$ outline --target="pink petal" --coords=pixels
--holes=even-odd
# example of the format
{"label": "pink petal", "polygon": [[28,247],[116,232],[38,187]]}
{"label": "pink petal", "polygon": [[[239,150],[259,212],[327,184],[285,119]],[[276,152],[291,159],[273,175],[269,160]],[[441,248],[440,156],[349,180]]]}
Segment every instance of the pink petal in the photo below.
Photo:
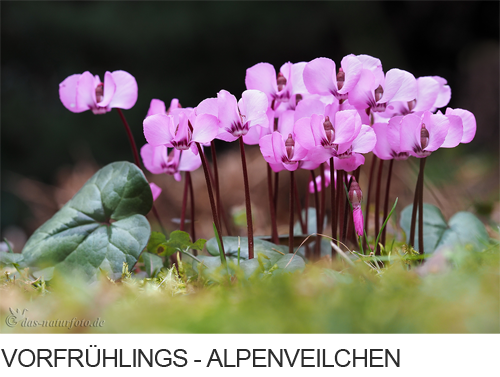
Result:
{"label": "pink petal", "polygon": [[383,95],[379,102],[380,103],[385,103],[391,101],[411,101],[417,97],[417,85],[415,77],[410,73],[406,71],[394,68],[388,71],[386,75]]}
{"label": "pink petal", "polygon": [[232,142],[238,139],[239,138],[235,136],[221,128],[220,130],[219,128],[219,132],[215,138],[221,140],[228,142]]}
{"label": "pink petal", "polygon": [[247,89],[256,89],[264,92],[267,96],[272,97],[277,93],[277,78],[275,68],[271,64],[267,63],[259,63],[247,69],[246,73],[245,82]]}
{"label": "pink petal", "polygon": [[300,62],[298,63],[294,63],[291,67],[291,73],[290,78],[291,84],[289,87],[291,95],[307,93],[308,92],[304,83],[303,76],[303,72],[306,66],[306,62]]}
{"label": "pink petal", "polygon": [[194,154],[191,149],[186,150],[182,151],[178,168],[179,171],[193,171],[197,169],[201,166],[202,162],[200,157],[199,154]]}
{"label": "pink petal", "polygon": [[366,125],[362,125],[359,133],[352,143],[353,152],[362,153],[364,154],[372,151],[376,144],[377,140],[374,130],[370,127]]}
{"label": "pink petal", "polygon": [[134,106],[137,100],[138,94],[138,88],[137,83],[135,79],[132,75],[127,72],[119,70],[111,73],[111,74],[116,85],[116,91],[109,105],[112,108],[130,109]]}
{"label": "pink petal", "polygon": [[95,91],[94,78],[90,72],[86,71],[80,77],[77,84],[76,101],[76,107],[82,111],[94,108],[96,107],[95,95]]}
{"label": "pink petal", "polygon": [[[319,163],[319,164],[323,163],[332,157],[333,157],[333,149],[328,149],[321,146],[316,146],[308,152],[306,159],[314,163]],[[335,168],[337,168],[337,166],[335,163]]]}
{"label": "pink petal", "polygon": [[208,114],[202,114],[197,116],[194,123],[193,128],[192,141],[202,143],[207,143],[212,141],[218,134],[219,130],[219,120],[215,116]]}
{"label": "pink petal", "polygon": [[335,116],[335,137],[334,141],[336,144],[340,144],[353,141],[357,135],[354,131],[359,131],[361,128],[361,118],[356,110],[344,110],[336,113]]}
{"label": "pink petal", "polygon": [[425,112],[422,120],[429,132],[429,142],[426,148],[423,150],[433,152],[434,151],[441,147],[445,141],[450,127],[450,123],[446,117],[441,114],[433,114],[429,112]]}
{"label": "pink petal", "polygon": [[162,114],[166,115],[166,106],[164,102],[158,99],[152,99],[148,111],[147,116],[149,116],[157,114]]}
{"label": "pink petal", "polygon": [[271,139],[274,157],[275,162],[282,162],[282,157],[286,156],[285,143],[283,137],[280,133],[275,131],[271,135]]}
{"label": "pink petal", "polygon": [[195,113],[196,115],[205,114],[209,114],[213,115],[217,117],[218,115],[218,102],[217,98],[210,98],[203,100],[195,109]]}
{"label": "pink petal", "polygon": [[[324,139],[326,139],[326,135],[323,124],[326,118],[322,115],[313,114],[311,117],[310,126],[311,131],[314,138],[314,145],[317,146],[321,146]],[[307,140],[305,144],[303,144],[306,148],[310,149],[312,148],[308,148],[308,145]],[[305,119],[309,119],[307,118],[302,118]],[[332,124],[335,121],[333,120]]]}
{"label": "pink petal", "polygon": [[444,117],[449,124],[448,132],[444,141],[441,147],[446,148],[451,148],[455,147],[460,143],[463,136],[463,125],[462,120],[459,116],[455,115],[448,115],[436,114],[436,116],[440,116]]}
{"label": "pink petal", "polygon": [[392,149],[387,136],[388,130],[388,123],[376,123],[372,126],[377,138],[376,144],[373,150],[374,154],[379,158],[385,160],[390,160],[393,158],[392,153]]}
{"label": "pink petal", "polygon": [[103,97],[102,101],[97,104],[97,106],[102,107],[108,107],[112,99],[115,94],[117,85],[116,84],[112,75],[110,72],[106,72],[104,77],[103,92]]}
{"label": "pink petal", "polygon": [[231,128],[232,123],[241,123],[241,119],[238,113],[238,108],[236,99],[234,95],[225,90],[221,90],[218,94],[218,117],[220,121],[220,127],[227,130]]}
{"label": "pink petal", "polygon": [[292,110],[287,110],[281,114],[278,120],[278,132],[279,132],[287,138],[288,134],[293,134],[294,130],[294,111]]}
{"label": "pink petal", "polygon": [[165,146],[161,145],[156,147],[149,144],[145,144],[141,149],[140,152],[144,165],[147,170],[153,174],[161,174],[165,172],[164,168],[161,166],[161,162],[167,158],[166,154],[167,150]]}
{"label": "pink petal", "polygon": [[308,154],[309,151],[303,147],[296,141],[295,140],[294,153],[294,154],[292,158],[292,161],[300,161],[304,159],[305,159]]}
{"label": "pink petal", "polygon": [[173,121],[173,117],[168,115],[160,114],[156,114],[146,118],[143,122],[144,131],[144,135],[149,144],[154,146],[159,145],[166,145],[171,146],[171,142],[173,138],[171,131],[174,127]]}
{"label": "pink petal", "polygon": [[356,233],[361,237],[363,236],[364,223],[363,214],[360,206],[355,207],[357,208],[353,208],[353,220],[355,228]]}
{"label": "pink petal", "polygon": [[[391,150],[397,153],[401,153],[401,122],[404,116],[397,116],[390,119],[388,124],[386,134],[388,144],[389,143]],[[377,144],[378,142],[378,134],[377,136]]]}
{"label": "pink petal", "polygon": [[401,152],[413,152],[414,146],[421,146],[421,129],[422,121],[420,117],[414,114],[410,114],[405,116],[401,121],[400,142],[400,148]]}
{"label": "pink petal", "polygon": [[[343,94],[347,93],[358,83],[363,65],[359,59],[353,55],[348,55],[343,58],[341,62],[341,66],[345,74],[345,80],[342,88],[337,93]],[[333,80],[336,82],[336,79]]]}
{"label": "pink petal", "polygon": [[314,114],[325,115],[325,104],[321,101],[317,99],[311,98],[307,98],[309,99],[304,99],[300,101],[296,107],[294,115],[295,121],[305,117],[310,117]]}
{"label": "pink petal", "polygon": [[414,112],[432,110],[439,94],[440,86],[438,82],[434,78],[430,77],[419,77],[417,80],[417,89],[418,91],[416,99],[417,99],[415,107],[413,110]]}
{"label": "pink petal", "polygon": [[268,99],[265,93],[261,91],[255,90],[247,90],[242,93],[242,97],[238,104],[238,106],[243,117],[244,114],[243,123],[249,122],[249,127],[255,126],[268,127],[269,126],[267,114],[268,103]]}
{"label": "pink petal", "polygon": [[294,133],[298,142],[305,148],[310,150],[316,146],[316,144],[312,133],[310,124],[311,122],[311,118],[302,118],[295,122],[294,127]]}
{"label": "pink petal", "polygon": [[459,116],[462,120],[463,126],[463,135],[460,143],[468,143],[472,141],[475,135],[476,131],[476,120],[474,115],[469,111],[457,108],[458,109],[454,109],[448,108],[447,107],[445,115],[455,115]]}
{"label": "pink petal", "polygon": [[150,187],[152,192],[153,200],[154,202],[158,198],[162,191],[162,189],[154,183],[150,183]]}
{"label": "pink petal", "polygon": [[305,86],[309,92],[315,94],[328,95],[337,91],[336,82],[336,68],[335,63],[333,60],[326,58],[317,58],[307,63],[304,69],[303,76]]}
{"label": "pink petal", "polygon": [[358,109],[363,110],[371,106],[371,104],[375,104],[374,91],[377,87],[374,74],[370,71],[365,69],[361,71],[360,77],[357,84],[349,91],[348,96],[349,103]]}
{"label": "pink petal", "polygon": [[362,54],[355,57],[361,62],[363,66],[362,65],[363,70],[367,70],[371,71],[373,75],[375,80],[374,79],[375,89],[379,85],[383,84],[385,78],[384,73],[382,68],[382,64],[380,60],[371,56]]}
{"label": "pink petal", "polygon": [[264,136],[268,134],[270,134],[269,129],[270,128],[263,128],[259,126],[254,126],[256,127],[251,127],[246,135],[243,135],[243,142],[248,145],[252,145],[259,144],[260,139]]}
{"label": "pink petal", "polygon": [[75,74],[68,77],[63,81],[59,85],[59,91],[60,99],[63,105],[69,110],[75,113],[78,113],[83,111],[88,110],[88,107],[80,108],[78,107],[76,102],[77,86],[79,80],[82,74]]}
{"label": "pink petal", "polygon": [[433,78],[440,84],[440,88],[435,104],[434,102],[433,110],[436,109],[446,106],[449,102],[451,98],[451,89],[447,84],[447,80],[441,77],[437,76],[433,76]]}
{"label": "pink petal", "polygon": [[335,165],[336,170],[343,170],[347,172],[351,172],[355,170],[360,166],[364,164],[365,160],[364,156],[360,154],[354,153],[353,153],[351,157],[347,159],[340,159],[335,157],[334,163]]}

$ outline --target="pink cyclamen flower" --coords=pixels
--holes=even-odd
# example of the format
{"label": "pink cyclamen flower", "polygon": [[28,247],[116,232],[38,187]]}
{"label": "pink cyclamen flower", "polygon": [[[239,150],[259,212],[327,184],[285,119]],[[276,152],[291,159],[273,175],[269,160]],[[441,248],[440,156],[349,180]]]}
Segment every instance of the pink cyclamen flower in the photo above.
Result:
{"label": "pink cyclamen flower", "polygon": [[154,202],[158,198],[162,191],[162,189],[154,183],[150,183],[150,187],[152,192],[153,200]]}
{"label": "pink cyclamen flower", "polygon": [[373,152],[379,158],[383,160],[407,160],[410,153],[401,151],[401,146],[400,142],[401,138],[401,122],[404,116],[395,116],[385,123],[375,123],[372,127],[376,135],[377,140]]}
{"label": "pink cyclamen flower", "polygon": [[102,114],[111,111],[111,108],[129,109],[134,106],[137,100],[138,92],[138,88],[135,78],[127,72],[119,70],[120,71],[106,72],[102,83],[98,75],[94,76],[87,71],[82,74],[75,74],[68,77],[59,85],[59,93],[61,101],[66,108],[75,113],[92,110],[94,114]]}
{"label": "pink cyclamen flower", "polygon": [[349,199],[352,205],[353,209],[353,220],[356,232],[359,237],[363,235],[364,222],[363,215],[361,208],[362,196],[362,192],[359,185],[353,176],[349,191]]}
{"label": "pink cyclamen flower", "polygon": [[154,146],[146,143],[141,149],[141,155],[145,168],[153,174],[164,174],[173,175],[176,181],[181,181],[181,171],[193,171],[199,168],[202,162],[200,156],[193,153],[190,149],[182,151],[173,148],[169,151],[165,145]]}

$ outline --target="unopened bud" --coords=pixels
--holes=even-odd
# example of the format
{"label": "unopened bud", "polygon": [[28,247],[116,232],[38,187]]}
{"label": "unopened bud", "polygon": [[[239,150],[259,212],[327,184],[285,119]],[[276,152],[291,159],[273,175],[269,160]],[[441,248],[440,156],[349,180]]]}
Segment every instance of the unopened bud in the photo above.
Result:
{"label": "unopened bud", "polygon": [[422,124],[421,133],[421,138],[420,142],[421,144],[421,148],[424,149],[428,146],[429,140],[429,133],[425,126],[425,124]]}
{"label": "unopened bud", "polygon": [[335,131],[331,122],[329,118],[329,116],[325,116],[325,120],[323,123],[324,128],[327,139],[329,143],[332,143],[335,138]]}
{"label": "unopened bud", "polygon": [[281,91],[285,85],[286,85],[287,81],[283,74],[280,72],[279,72],[277,77],[277,81],[278,91]]}
{"label": "unopened bud", "polygon": [[288,159],[291,160],[293,157],[294,151],[294,147],[295,143],[292,137],[292,134],[289,134],[287,139],[285,142],[285,146],[287,154]]}
{"label": "unopened bud", "polygon": [[337,84],[338,90],[341,90],[344,84],[345,78],[345,74],[342,68],[339,68],[339,71],[336,78],[337,80]]}
{"label": "unopened bud", "polygon": [[375,101],[377,102],[382,98],[384,90],[383,89],[380,84],[375,91]]}
{"label": "unopened bud", "polygon": [[101,84],[98,84],[95,90],[96,99],[96,103],[102,102],[104,95],[103,83],[99,83]]}
{"label": "unopened bud", "polygon": [[355,179],[353,176],[349,191],[349,199],[353,207],[354,208],[358,207],[361,205],[362,199],[362,192],[359,185]]}

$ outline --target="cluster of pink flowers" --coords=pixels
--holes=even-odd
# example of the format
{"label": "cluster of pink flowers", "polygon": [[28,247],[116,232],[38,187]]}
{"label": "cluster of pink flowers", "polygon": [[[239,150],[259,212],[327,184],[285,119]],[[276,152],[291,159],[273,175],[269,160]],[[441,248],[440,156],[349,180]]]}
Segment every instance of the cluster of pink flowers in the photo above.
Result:
{"label": "cluster of pink flowers", "polygon": [[[221,90],[215,98],[203,99],[196,108],[182,108],[177,99],[172,100],[168,109],[162,101],[153,99],[143,125],[147,144],[140,149],[144,165],[153,174],[167,173],[180,180],[180,171],[192,171],[202,165],[196,143],[207,146],[214,138],[232,142],[241,137],[245,144],[258,144],[264,158],[274,171],[304,169],[315,169],[332,161],[336,170],[353,171],[365,162],[364,154],[372,152],[381,159],[407,159],[410,155],[419,158],[427,157],[440,147],[448,148],[470,142],[475,135],[476,125],[473,114],[463,109],[446,109],[444,113],[437,110],[449,104],[451,91],[445,79],[435,76],[415,78],[410,72],[395,68],[384,73],[380,60],[371,56],[351,54],[343,58],[338,69],[334,61],[327,58],[318,58],[309,62],[285,63],[277,73],[270,63],[259,63],[247,69],[245,80],[246,88],[239,100],[226,90]],[[133,106],[137,97],[137,84],[131,75],[123,71],[106,72],[103,83],[88,72],[69,77],[60,84],[60,96],[64,105],[74,113],[90,109],[97,114],[104,113],[115,107],[127,109]],[[358,186],[351,201],[360,202],[361,196]],[[357,234],[362,235],[359,218],[355,221]]]}

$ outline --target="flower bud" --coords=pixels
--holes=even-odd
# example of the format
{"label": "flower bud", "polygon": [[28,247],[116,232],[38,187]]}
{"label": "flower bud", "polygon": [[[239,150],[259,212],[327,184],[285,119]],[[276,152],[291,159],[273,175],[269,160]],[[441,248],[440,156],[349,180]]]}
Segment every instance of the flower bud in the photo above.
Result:
{"label": "flower bud", "polygon": [[375,91],[375,101],[377,102],[382,98],[384,90],[383,89],[380,84]]}
{"label": "flower bud", "polygon": [[334,141],[335,137],[335,131],[331,122],[329,118],[329,116],[325,116],[325,120],[323,123],[323,125],[328,142],[330,144]]}
{"label": "flower bud", "polygon": [[422,124],[421,133],[421,139],[420,141],[422,150],[426,148],[428,146],[429,140],[429,133],[425,126],[425,124]]}
{"label": "flower bud", "polygon": [[285,85],[286,85],[287,81],[283,74],[280,72],[279,72],[277,77],[277,81],[278,91],[281,91]]}
{"label": "flower bud", "polygon": [[337,81],[337,84],[338,90],[341,90],[344,85],[345,78],[345,74],[342,68],[339,68],[339,71],[336,77]]}
{"label": "flower bud", "polygon": [[359,185],[353,176],[349,191],[349,199],[353,207],[353,208],[360,207],[362,200],[362,192]]}
{"label": "flower bud", "polygon": [[292,134],[289,134],[287,139],[285,142],[285,146],[287,154],[288,159],[291,160],[293,157],[294,151],[294,147],[295,143],[292,137]]}

